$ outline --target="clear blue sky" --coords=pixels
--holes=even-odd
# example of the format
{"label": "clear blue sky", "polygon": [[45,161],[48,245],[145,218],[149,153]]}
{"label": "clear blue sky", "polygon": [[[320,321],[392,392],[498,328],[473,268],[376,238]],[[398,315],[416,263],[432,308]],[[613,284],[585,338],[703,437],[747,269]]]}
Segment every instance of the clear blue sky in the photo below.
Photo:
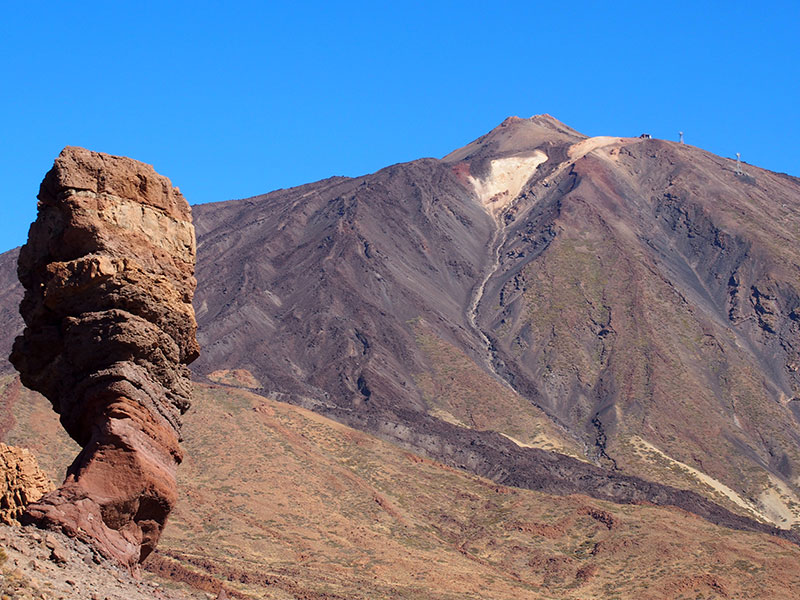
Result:
{"label": "clear blue sky", "polygon": [[800,2],[499,2],[343,2],[35,2],[4,2],[0,24],[0,97],[2,208],[0,252],[23,243],[34,214],[39,182],[63,145],[78,145],[151,163],[183,190],[191,204],[246,197],[335,175],[360,175],[394,163],[426,156],[439,157],[490,130],[508,115],[528,116],[547,112],[588,135],[636,135],[645,131],[672,140],[684,129],[687,142],[728,157],[740,151],[744,161],[800,176],[800,90]]}

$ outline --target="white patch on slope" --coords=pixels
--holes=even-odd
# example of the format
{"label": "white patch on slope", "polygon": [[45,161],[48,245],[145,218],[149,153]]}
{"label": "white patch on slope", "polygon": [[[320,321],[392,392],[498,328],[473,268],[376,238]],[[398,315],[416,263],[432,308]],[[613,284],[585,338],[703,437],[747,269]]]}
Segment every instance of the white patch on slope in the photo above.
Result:
{"label": "white patch on slope", "polygon": [[541,183],[547,185],[558,178],[565,170],[575,164],[576,161],[591,153],[606,160],[617,161],[619,157],[619,149],[623,146],[644,141],[643,139],[637,138],[625,138],[609,136],[596,136],[574,143],[569,147],[567,152],[568,158],[559,164]]}
{"label": "white patch on slope", "polygon": [[537,149],[533,154],[524,156],[514,156],[492,160],[490,164],[490,174],[484,179],[476,178],[470,175],[469,179],[482,204],[490,214],[496,217],[505,207],[518,197],[523,188],[538,166],[548,160],[547,155]]}
{"label": "white patch on slope", "polygon": [[571,160],[574,161],[597,149],[634,142],[637,138],[624,138],[609,136],[595,136],[574,144],[568,149],[568,155]]}
{"label": "white patch on slope", "polygon": [[773,475],[769,473],[770,485],[760,495],[758,500],[765,513],[774,523],[778,523],[779,527],[788,528],[797,524],[800,522],[800,516],[798,516],[796,507],[800,504],[800,500],[796,494],[782,481]]}
{"label": "white patch on slope", "polygon": [[521,448],[537,448],[567,455],[587,463],[589,462],[581,455],[567,447],[559,441],[544,434],[536,434],[530,443],[524,442],[508,434],[501,431],[496,431],[509,440]]}
{"label": "white patch on slope", "polygon": [[767,507],[754,505],[728,486],[706,474],[678,460],[673,458],[639,436],[633,436],[630,440],[639,455],[646,459],[648,452],[654,453],[667,460],[672,464],[693,476],[702,483],[740,507],[750,512],[757,517],[780,528],[788,529],[792,523],[790,510],[781,510],[780,506],[785,509],[785,505],[781,501],[779,492],[771,493],[765,492],[760,499]]}

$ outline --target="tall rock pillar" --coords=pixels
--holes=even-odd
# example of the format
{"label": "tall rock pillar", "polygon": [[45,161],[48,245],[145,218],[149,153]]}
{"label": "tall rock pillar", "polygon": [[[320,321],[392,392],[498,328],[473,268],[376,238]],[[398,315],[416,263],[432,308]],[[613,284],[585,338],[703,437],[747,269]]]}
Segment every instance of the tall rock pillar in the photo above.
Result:
{"label": "tall rock pillar", "polygon": [[190,406],[191,386],[188,365],[199,354],[192,300],[194,290],[195,240],[190,207],[177,188],[147,164],[67,146],[43,180],[39,195],[38,216],[19,255],[18,275],[26,291],[20,309],[27,328],[14,344],[11,359],[25,385],[48,397],[67,432],[83,449],[68,470],[64,484],[29,507],[23,519],[89,541],[105,554],[131,566],[142,560],[154,549],[176,497],[176,468],[183,458],[179,445],[181,416]]}

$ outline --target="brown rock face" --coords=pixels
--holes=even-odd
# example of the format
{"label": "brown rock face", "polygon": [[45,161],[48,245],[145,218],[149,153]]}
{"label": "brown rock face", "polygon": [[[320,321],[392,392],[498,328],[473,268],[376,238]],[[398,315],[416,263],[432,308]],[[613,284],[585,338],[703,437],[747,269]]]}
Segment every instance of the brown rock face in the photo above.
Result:
{"label": "brown rock face", "polygon": [[87,540],[108,555],[130,566],[144,559],[155,546],[176,498],[175,469],[182,459],[180,447],[180,416],[190,406],[191,388],[187,365],[199,355],[192,299],[194,288],[195,241],[190,208],[176,187],[147,164],[67,146],[41,184],[38,217],[19,256],[18,275],[26,291],[20,309],[27,328],[16,341],[10,358],[25,385],[47,396],[66,430],[84,449],[69,468],[64,485],[29,507],[24,519]]}
{"label": "brown rock face", "polygon": [[39,467],[35,458],[31,452],[26,449],[0,443],[0,522],[9,525],[17,523],[26,506],[38,500],[45,494],[53,490],[53,484]]}

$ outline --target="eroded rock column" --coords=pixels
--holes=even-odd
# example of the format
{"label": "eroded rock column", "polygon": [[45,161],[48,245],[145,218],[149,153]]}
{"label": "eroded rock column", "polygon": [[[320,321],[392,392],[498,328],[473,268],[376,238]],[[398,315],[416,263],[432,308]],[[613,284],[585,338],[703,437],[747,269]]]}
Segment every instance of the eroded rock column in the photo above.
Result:
{"label": "eroded rock column", "polygon": [[26,506],[36,501],[48,492],[52,491],[54,487],[51,481],[39,467],[34,455],[28,450],[0,443],[0,523],[8,525],[17,523]]}
{"label": "eroded rock column", "polygon": [[195,241],[189,205],[176,187],[147,164],[67,146],[41,184],[37,219],[19,256],[18,275],[26,291],[20,310],[27,327],[14,344],[11,360],[25,385],[44,394],[51,402],[68,434],[84,448],[70,467],[63,485],[29,507],[23,520],[59,530],[94,544],[101,552],[131,566],[153,551],[176,497],[176,468],[183,458],[179,447],[181,415],[190,406],[191,386],[187,365],[199,355],[192,299],[194,289]]}

